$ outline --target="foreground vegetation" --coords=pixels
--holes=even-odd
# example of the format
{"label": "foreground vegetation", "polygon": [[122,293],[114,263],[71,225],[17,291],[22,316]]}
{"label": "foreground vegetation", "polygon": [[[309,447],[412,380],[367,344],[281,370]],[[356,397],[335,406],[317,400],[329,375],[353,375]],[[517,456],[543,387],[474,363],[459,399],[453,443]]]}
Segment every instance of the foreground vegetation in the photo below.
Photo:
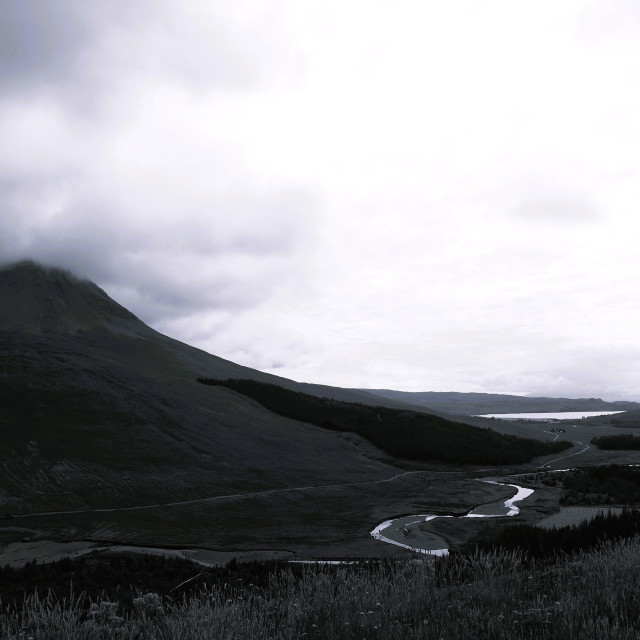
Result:
{"label": "foreground vegetation", "polygon": [[571,443],[565,441],[548,442],[502,434],[493,430],[450,421],[437,416],[416,412],[345,402],[322,398],[251,380],[233,379],[224,380],[199,378],[199,382],[207,385],[227,387],[255,400],[268,409],[283,416],[332,430],[354,432],[367,439],[385,452],[395,457],[424,461],[440,461],[449,463],[507,465],[527,462],[535,457],[558,453],[571,447]]}
{"label": "foreground vegetation", "polygon": [[621,640],[638,638],[637,624],[640,617],[640,514],[626,510],[620,515],[602,516],[580,526],[547,531],[521,525],[505,527],[481,546],[440,559],[407,556],[394,560],[335,566],[229,563],[227,567],[208,570],[185,560],[139,555],[102,554],[45,565],[30,564],[21,569],[0,569],[0,637],[10,640],[43,639],[196,639],[215,638],[288,640],[293,638],[326,639],[484,638],[493,640],[522,639],[600,638]]}
{"label": "foreground vegetation", "polygon": [[[31,562],[22,568],[0,567],[0,600],[4,606],[17,607],[29,596],[36,594],[39,599],[47,597],[61,601],[72,593],[83,593],[88,600],[105,599],[115,602],[124,610],[131,610],[135,599],[140,591],[174,595],[188,592],[187,587],[199,587],[205,584],[209,585],[242,580],[242,574],[233,575],[229,569],[221,569],[207,573],[207,581],[191,579],[202,572],[202,567],[187,559],[139,554],[127,554],[114,552],[109,554],[89,555],[74,559],[64,558],[56,562],[46,563]],[[176,585],[185,584],[178,590]]]}
{"label": "foreground vegetation", "polygon": [[622,542],[608,542],[591,551],[557,557],[553,560],[530,560],[522,552],[498,550],[449,557],[436,562],[408,559],[359,567],[302,568],[297,576],[291,569],[272,574],[265,586],[225,583],[207,587],[187,597],[169,597],[151,593],[139,594],[127,610],[105,596],[92,601],[71,595],[65,599],[35,595],[0,615],[0,637],[10,640],[87,639],[205,639],[217,638],[250,639],[383,639],[387,640],[476,638],[493,640],[589,638],[624,640],[637,639],[640,614],[640,539],[636,537]]}

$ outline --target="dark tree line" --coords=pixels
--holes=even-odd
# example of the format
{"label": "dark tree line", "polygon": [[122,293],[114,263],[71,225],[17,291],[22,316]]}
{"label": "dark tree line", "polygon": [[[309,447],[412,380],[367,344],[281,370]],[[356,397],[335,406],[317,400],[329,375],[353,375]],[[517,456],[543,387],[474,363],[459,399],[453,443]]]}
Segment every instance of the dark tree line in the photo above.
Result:
{"label": "dark tree line", "polygon": [[562,504],[620,504],[631,505],[640,504],[640,468],[621,465],[608,465],[598,467],[580,468],[566,473],[562,479],[562,487],[566,490],[561,500]]}
{"label": "dark tree line", "polygon": [[105,599],[116,602],[125,610],[131,610],[134,599],[140,594],[155,593],[162,597],[167,596],[174,601],[207,588],[224,588],[231,594],[250,585],[261,588],[267,587],[274,572],[288,569],[288,564],[275,562],[250,562],[239,564],[234,559],[223,567],[205,567],[187,559],[134,553],[109,552],[89,555],[74,559],[67,557],[52,563],[37,563],[33,561],[20,568],[0,567],[0,610],[21,605],[26,597],[36,592],[42,597],[51,593],[55,599],[61,601],[72,593],[76,598],[84,593],[84,605],[88,607],[92,600]]}
{"label": "dark tree line", "polygon": [[292,419],[313,424],[328,429],[346,432],[354,432],[370,441],[385,452],[395,457],[424,461],[439,461],[448,463],[505,465],[525,463],[536,457],[560,452],[572,446],[567,441],[547,442],[502,434],[493,430],[450,421],[440,417],[418,412],[332,400],[286,389],[280,386],[242,379],[223,380],[199,378],[198,382],[208,385],[227,387],[255,400],[271,411]]}
{"label": "dark tree line", "polygon": [[475,543],[475,549],[486,550],[500,547],[510,550],[519,549],[532,558],[546,558],[561,554],[592,548],[608,539],[621,539],[633,537],[640,533],[640,511],[625,508],[622,513],[604,512],[599,514],[592,519],[577,525],[551,529],[545,529],[531,525],[521,524],[504,527],[486,536],[484,540]]}
{"label": "dark tree line", "polygon": [[602,450],[640,450],[640,437],[637,437],[631,434],[624,434],[622,435],[615,435],[595,437],[590,442]]}
{"label": "dark tree line", "polygon": [[50,592],[58,599],[69,598],[72,591],[76,597],[83,592],[87,601],[105,598],[118,602],[126,609],[130,608],[136,595],[140,593],[153,592],[163,595],[169,594],[174,587],[200,573],[203,569],[200,565],[181,558],[169,558],[140,554],[113,553],[99,556],[90,555],[75,559],[66,558],[50,563],[31,562],[20,568],[0,567],[0,599],[3,607],[20,604],[26,596],[35,592],[44,597]]}
{"label": "dark tree line", "polygon": [[33,561],[20,568],[0,567],[0,614],[9,609],[20,608],[26,598],[36,593],[42,598],[50,594],[55,602],[82,596],[80,606],[88,609],[92,601],[106,600],[117,603],[123,611],[132,611],[136,597],[146,593],[155,593],[163,599],[175,602],[205,592],[224,591],[228,598],[269,592],[274,586],[274,576],[284,574],[293,580],[306,579],[310,570],[322,573],[337,571],[375,571],[376,567],[391,566],[391,561],[368,559],[363,563],[341,566],[291,564],[286,561],[251,561],[238,563],[234,558],[224,566],[205,567],[187,559],[134,553],[107,552],[95,553],[75,559],[67,557],[52,563],[37,563]]}

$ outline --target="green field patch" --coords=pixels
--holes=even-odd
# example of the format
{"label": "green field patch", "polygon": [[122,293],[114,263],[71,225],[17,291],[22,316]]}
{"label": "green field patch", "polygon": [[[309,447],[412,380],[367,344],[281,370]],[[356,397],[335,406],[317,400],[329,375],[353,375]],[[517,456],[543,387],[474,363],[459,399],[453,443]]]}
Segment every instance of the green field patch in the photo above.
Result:
{"label": "green field patch", "polygon": [[584,522],[591,520],[600,514],[605,514],[612,513],[617,514],[622,513],[622,507],[598,506],[566,506],[560,508],[560,511],[540,521],[535,525],[544,529],[549,529],[580,525]]}

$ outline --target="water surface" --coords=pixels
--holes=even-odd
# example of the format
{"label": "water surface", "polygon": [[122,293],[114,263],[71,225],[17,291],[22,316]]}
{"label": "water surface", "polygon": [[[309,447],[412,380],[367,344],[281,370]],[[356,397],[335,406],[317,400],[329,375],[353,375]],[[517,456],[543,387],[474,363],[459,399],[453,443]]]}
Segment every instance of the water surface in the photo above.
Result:
{"label": "water surface", "polygon": [[[421,514],[402,517],[386,521],[377,526],[371,533],[372,537],[384,542],[424,554],[436,556],[448,555],[448,544],[445,539],[438,535],[420,528],[421,524],[439,518],[450,518],[455,516],[441,516],[429,514]],[[519,508],[515,504],[534,493],[534,490],[513,484],[484,479],[480,481],[513,488],[517,491],[511,498],[494,501],[476,507],[459,518],[489,518],[513,516],[519,514]]]}
{"label": "water surface", "polygon": [[494,418],[508,420],[516,420],[520,419],[529,420],[576,420],[589,417],[611,415],[619,413],[624,413],[624,411],[573,411],[569,412],[545,412],[523,413],[503,413],[476,415],[471,417],[477,417]]}

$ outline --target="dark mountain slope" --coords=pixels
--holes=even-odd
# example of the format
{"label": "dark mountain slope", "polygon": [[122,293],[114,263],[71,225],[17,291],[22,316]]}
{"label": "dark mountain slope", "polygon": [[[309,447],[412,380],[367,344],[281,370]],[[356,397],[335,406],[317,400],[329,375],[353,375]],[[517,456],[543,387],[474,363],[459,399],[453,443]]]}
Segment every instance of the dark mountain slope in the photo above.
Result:
{"label": "dark mountain slope", "polygon": [[[112,300],[96,286],[58,270],[25,263],[0,271],[0,427],[4,441],[0,453],[0,513],[92,507],[109,507],[171,501],[268,488],[374,479],[394,473],[387,465],[365,458],[354,444],[321,429],[282,418],[224,388],[212,391],[195,382],[198,375],[246,375],[267,380],[282,380],[212,356],[159,334]],[[363,395],[336,390],[335,395],[360,399]]]}
{"label": "dark mountain slope", "polygon": [[[373,402],[373,397],[365,391],[344,389],[322,385],[300,383],[245,367],[202,351],[161,334],[146,325],[130,312],[110,298],[105,292],[90,281],[81,279],[64,270],[43,266],[28,260],[0,270],[0,331],[7,331],[27,342],[37,336],[43,341],[62,344],[65,336],[73,336],[73,342],[89,349],[93,358],[98,353],[108,352],[112,361],[144,371],[146,376],[192,379],[194,374],[216,377],[239,377],[256,379],[302,390],[308,393],[350,401]],[[400,402],[389,401],[387,406],[403,406]]]}
{"label": "dark mountain slope", "polygon": [[149,337],[152,331],[127,310],[108,297],[106,293],[90,281],[82,280],[65,271],[45,267],[29,261],[17,264],[13,267],[0,270],[0,329],[47,335],[58,333],[76,333],[90,331],[145,337]]}

